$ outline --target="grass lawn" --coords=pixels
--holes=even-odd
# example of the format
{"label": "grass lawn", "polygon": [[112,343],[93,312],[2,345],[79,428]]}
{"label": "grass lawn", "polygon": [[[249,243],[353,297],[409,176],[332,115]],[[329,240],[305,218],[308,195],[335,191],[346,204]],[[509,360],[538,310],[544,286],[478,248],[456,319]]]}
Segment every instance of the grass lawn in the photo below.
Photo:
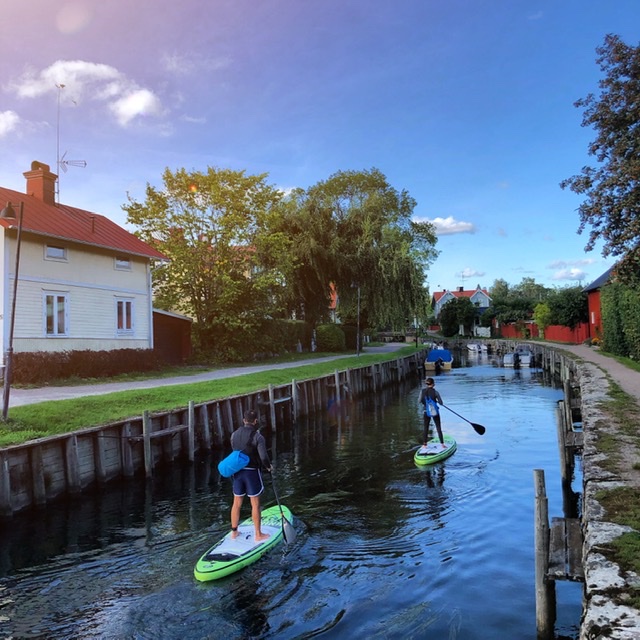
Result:
{"label": "grass lawn", "polygon": [[[21,443],[34,439],[52,435],[56,435],[139,416],[146,410],[153,412],[186,407],[190,401],[201,403],[253,392],[268,388],[269,384],[276,386],[327,375],[337,370],[342,371],[400,358],[416,352],[415,344],[393,352],[347,356],[333,361],[289,367],[285,369],[275,369],[230,378],[128,391],[19,406],[11,409],[7,423],[0,428],[0,447]],[[148,379],[153,376],[145,375],[126,379]],[[310,354],[297,354],[299,359],[309,359]],[[185,375],[184,370],[180,370],[171,375]],[[318,358],[332,354],[316,354],[312,355]],[[283,362],[281,358],[269,363]],[[202,373],[203,369],[198,369],[193,373]],[[81,384],[88,384],[84,379]]]}

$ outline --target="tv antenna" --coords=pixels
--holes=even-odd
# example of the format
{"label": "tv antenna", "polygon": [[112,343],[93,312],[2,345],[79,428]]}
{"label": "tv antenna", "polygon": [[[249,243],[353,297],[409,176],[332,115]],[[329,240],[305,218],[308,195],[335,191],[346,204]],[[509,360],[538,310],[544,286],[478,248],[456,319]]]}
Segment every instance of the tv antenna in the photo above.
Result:
{"label": "tv antenna", "polygon": [[59,204],[60,198],[60,170],[66,173],[69,166],[81,167],[84,168],[88,164],[83,160],[70,160],[66,159],[66,150],[62,157],[60,157],[60,107],[61,91],[65,88],[65,84],[60,83],[55,85],[58,90],[57,103],[56,141],[56,152],[57,170],[58,176],[56,182],[56,200]]}

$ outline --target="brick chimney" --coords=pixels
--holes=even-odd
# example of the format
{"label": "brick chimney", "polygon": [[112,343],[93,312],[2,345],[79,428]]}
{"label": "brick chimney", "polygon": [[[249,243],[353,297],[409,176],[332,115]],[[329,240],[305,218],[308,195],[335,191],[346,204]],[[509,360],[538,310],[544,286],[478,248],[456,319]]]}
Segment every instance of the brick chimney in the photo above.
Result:
{"label": "brick chimney", "polygon": [[27,181],[26,190],[26,194],[34,196],[47,204],[55,204],[55,188],[56,180],[58,176],[50,171],[49,165],[34,160],[31,164],[31,170],[23,173]]}

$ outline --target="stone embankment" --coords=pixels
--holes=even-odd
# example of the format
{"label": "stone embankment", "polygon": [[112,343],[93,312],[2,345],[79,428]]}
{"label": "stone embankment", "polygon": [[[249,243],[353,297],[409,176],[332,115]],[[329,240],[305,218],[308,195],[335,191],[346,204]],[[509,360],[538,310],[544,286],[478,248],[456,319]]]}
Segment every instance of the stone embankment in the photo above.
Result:
{"label": "stone embankment", "polygon": [[[624,433],[606,409],[613,382],[637,401],[640,396],[640,373],[630,370],[611,358],[606,358],[589,347],[569,345],[566,349],[581,361],[577,368],[579,380],[584,437],[583,460],[583,511],[582,515],[584,539],[583,556],[585,575],[585,596],[580,634],[580,640],[638,640],[640,636],[640,610],[626,604],[629,594],[640,591],[640,576],[622,571],[618,565],[606,558],[605,551],[615,538],[634,529],[611,522],[598,499],[600,493],[619,487],[632,487],[640,491],[640,471],[633,467],[640,458],[636,442]],[[601,445],[605,436],[610,436],[619,444],[613,451],[604,451]]]}

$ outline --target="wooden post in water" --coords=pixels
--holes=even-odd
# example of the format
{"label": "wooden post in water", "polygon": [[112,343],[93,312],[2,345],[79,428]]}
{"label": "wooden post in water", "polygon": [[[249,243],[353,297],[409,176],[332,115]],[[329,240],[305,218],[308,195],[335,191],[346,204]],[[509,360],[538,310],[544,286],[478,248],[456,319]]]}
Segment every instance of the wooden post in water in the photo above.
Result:
{"label": "wooden post in water", "polygon": [[203,404],[200,408],[200,420],[202,424],[203,432],[203,445],[208,452],[211,448],[212,439],[211,426],[207,405]]}
{"label": "wooden post in water", "polygon": [[81,489],[79,467],[77,434],[76,436],[75,434],[65,440],[65,463],[67,479],[67,490],[71,493],[78,493]]}
{"label": "wooden post in water", "polygon": [[8,456],[5,454],[0,452],[0,514],[5,515],[12,515],[11,487],[9,463]]}
{"label": "wooden post in water", "polygon": [[548,514],[548,500],[546,494],[544,471],[540,469],[534,469],[535,501],[535,583],[536,605],[536,627],[539,640],[553,639],[555,616],[555,582],[547,580],[547,573],[549,554],[549,544],[550,536]]}
{"label": "wooden post in water", "polygon": [[559,450],[561,473],[561,477],[563,482],[567,481],[568,467],[566,435],[566,414],[565,407],[567,400],[558,402],[559,407],[557,418],[557,433]]}
{"label": "wooden post in water", "polygon": [[143,434],[144,456],[145,474],[147,478],[151,478],[153,471],[152,449],[151,444],[151,431],[152,425],[150,416],[148,411],[146,409],[143,413]]}
{"label": "wooden post in water", "polygon": [[32,474],[32,482],[34,503],[37,505],[41,505],[46,504],[46,489],[42,451],[42,446],[35,446],[32,450],[30,455]]}
{"label": "wooden post in water", "polygon": [[125,478],[129,478],[134,475],[134,471],[132,447],[129,439],[132,434],[132,426],[130,422],[126,422],[123,426],[121,434],[121,455],[122,473]]}
{"label": "wooden post in water", "polygon": [[338,370],[335,370],[334,373],[335,395],[335,402],[339,404],[340,400],[341,400],[340,381],[340,375]]}
{"label": "wooden post in water", "polygon": [[299,408],[298,403],[299,405],[298,390],[297,385],[295,379],[293,379],[291,385],[292,410],[292,421],[295,425],[297,422],[299,412]]}
{"label": "wooden post in water", "polygon": [[272,384],[269,384],[268,389],[270,414],[271,426],[274,433],[276,430],[276,423],[275,404],[274,389]]}
{"label": "wooden post in water", "polygon": [[193,400],[190,400],[188,406],[188,429],[187,433],[188,437],[188,460],[193,463],[195,456],[195,404]]}
{"label": "wooden post in water", "polygon": [[105,483],[107,478],[106,469],[106,459],[104,431],[100,430],[94,434],[93,440],[95,473],[96,481],[100,484]]}

